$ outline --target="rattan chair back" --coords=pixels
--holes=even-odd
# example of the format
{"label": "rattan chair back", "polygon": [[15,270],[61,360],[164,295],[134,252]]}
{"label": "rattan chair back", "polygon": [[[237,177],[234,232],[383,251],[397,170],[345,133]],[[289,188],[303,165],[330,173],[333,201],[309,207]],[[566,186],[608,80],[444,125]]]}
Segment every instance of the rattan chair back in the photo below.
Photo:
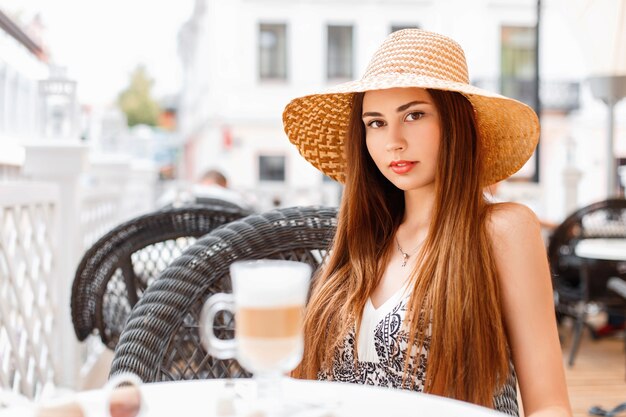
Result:
{"label": "rattan chair back", "polygon": [[[143,297],[133,310],[116,349],[111,371],[111,375],[128,372],[138,375],[144,382],[233,377],[241,377],[250,375],[234,360],[217,360],[206,353],[199,336],[198,319],[205,300],[212,294],[231,291],[229,267],[234,261],[270,258],[303,261],[316,268],[320,265],[332,241],[336,228],[336,208],[327,208],[306,207],[278,209],[232,222],[213,231],[199,240],[164,270],[156,282],[146,290]],[[216,331],[217,337],[228,338],[233,336],[233,323],[232,316],[225,314],[218,318]]]}
{"label": "rattan chair back", "polygon": [[169,264],[199,237],[203,236],[218,226],[248,215],[250,212],[232,205],[223,205],[216,202],[212,205],[187,206],[180,208],[168,208],[132,219],[118,226],[99,239],[84,255],[77,269],[73,283],[71,299],[71,311],[74,328],[77,337],[81,342],[91,334],[98,333],[102,341],[107,347],[114,349],[132,308],[142,296],[145,290],[165,268]]}
{"label": "rattan chair back", "polygon": [[[592,274],[594,279],[588,283],[581,282],[580,271],[581,260],[575,253],[576,244],[582,239],[601,238],[626,238],[626,199],[608,199],[584,207],[569,215],[554,231],[549,239],[548,255],[553,277],[553,284],[563,300],[589,298],[595,298],[607,294],[606,287],[606,281],[608,277],[626,273],[626,271],[618,271],[619,262],[604,261],[597,263]],[[586,289],[581,287],[587,285]]]}
{"label": "rattan chair back", "polygon": [[626,238],[626,199],[608,199],[584,207],[571,214],[554,230],[549,241],[548,254],[555,296],[555,305],[559,320],[563,317],[570,317],[575,320],[573,329],[574,337],[571,345],[568,363],[573,366],[584,328],[590,327],[587,321],[588,308],[592,303],[610,311],[614,309],[621,312],[625,302],[615,293],[607,289],[607,283],[610,277],[626,277],[626,262],[604,260],[582,259],[575,254],[576,244],[582,239],[605,238]]}

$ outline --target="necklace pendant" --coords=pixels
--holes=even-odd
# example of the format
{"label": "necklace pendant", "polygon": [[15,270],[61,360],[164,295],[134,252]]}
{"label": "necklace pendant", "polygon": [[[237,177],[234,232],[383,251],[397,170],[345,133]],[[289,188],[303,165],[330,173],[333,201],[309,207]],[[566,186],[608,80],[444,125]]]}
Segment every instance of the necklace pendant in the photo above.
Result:
{"label": "necklace pendant", "polygon": [[409,255],[405,253],[401,254],[403,255],[403,262],[401,266],[401,267],[405,267],[407,263],[409,256]]}

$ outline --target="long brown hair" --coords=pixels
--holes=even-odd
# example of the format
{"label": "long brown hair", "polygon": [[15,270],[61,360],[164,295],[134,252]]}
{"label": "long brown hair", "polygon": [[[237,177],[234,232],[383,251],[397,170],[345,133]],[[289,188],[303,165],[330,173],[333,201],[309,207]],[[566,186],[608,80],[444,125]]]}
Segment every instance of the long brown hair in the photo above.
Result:
{"label": "long brown hair", "polygon": [[[431,339],[428,345],[425,391],[493,408],[493,397],[502,386],[509,372],[509,356],[500,303],[498,279],[490,241],[486,228],[488,205],[483,198],[481,182],[481,158],[472,105],[459,93],[428,90],[440,114],[442,133],[435,184],[436,194],[429,232],[412,275],[413,288],[409,301],[405,323],[409,329],[409,345],[422,349],[430,325]],[[361,119],[363,92],[354,96],[348,135],[345,140],[347,167],[346,180],[332,252],[315,282],[305,317],[305,350],[302,362],[294,372],[295,377],[314,379],[319,371],[330,366],[335,351],[352,325],[358,328],[365,303],[378,284],[388,260],[389,248],[404,215],[404,194],[380,173],[366,149],[364,127]],[[410,361],[415,359],[406,354],[405,378]]]}

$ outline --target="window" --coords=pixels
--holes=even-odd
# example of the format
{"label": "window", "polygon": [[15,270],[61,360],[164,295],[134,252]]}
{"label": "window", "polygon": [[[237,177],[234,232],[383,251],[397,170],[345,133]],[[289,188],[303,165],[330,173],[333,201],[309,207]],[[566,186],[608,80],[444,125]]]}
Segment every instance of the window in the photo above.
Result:
{"label": "window", "polygon": [[400,30],[405,29],[419,29],[419,25],[412,25],[406,24],[408,25],[398,24],[393,24],[391,27],[390,33]]}
{"label": "window", "polygon": [[353,30],[352,26],[328,26],[327,35],[328,42],[327,57],[327,79],[353,79]]}
{"label": "window", "polygon": [[267,155],[260,155],[259,158],[259,181],[285,181],[285,156]]}
{"label": "window", "polygon": [[286,51],[287,47],[286,34],[286,24],[260,24],[259,31],[259,75],[261,80],[286,80],[287,76],[287,64]]}
{"label": "window", "polygon": [[535,74],[535,31],[534,27],[518,27],[506,26],[501,28],[501,72],[500,89],[502,94],[524,102],[532,106],[534,105],[535,96],[534,92]]}
{"label": "window", "polygon": [[[503,95],[519,100],[533,107],[535,106],[535,66],[536,62],[535,39],[535,28],[520,26],[502,26],[501,31],[501,67],[500,90]],[[537,155],[535,154],[513,177],[522,180],[537,179]]]}

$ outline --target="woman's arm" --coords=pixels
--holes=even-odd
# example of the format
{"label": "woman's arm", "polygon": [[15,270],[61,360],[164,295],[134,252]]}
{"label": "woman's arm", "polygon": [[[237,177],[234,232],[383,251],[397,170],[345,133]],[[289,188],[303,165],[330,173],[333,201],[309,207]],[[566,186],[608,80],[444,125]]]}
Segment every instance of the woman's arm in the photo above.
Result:
{"label": "woman's arm", "polygon": [[540,223],[535,214],[525,206],[512,203],[505,203],[494,206],[488,225],[488,231],[491,237],[496,264],[499,273],[503,312],[507,334],[519,383],[525,416],[572,416],[565,380],[562,355],[556,324],[552,287],[546,252],[540,233]]}

